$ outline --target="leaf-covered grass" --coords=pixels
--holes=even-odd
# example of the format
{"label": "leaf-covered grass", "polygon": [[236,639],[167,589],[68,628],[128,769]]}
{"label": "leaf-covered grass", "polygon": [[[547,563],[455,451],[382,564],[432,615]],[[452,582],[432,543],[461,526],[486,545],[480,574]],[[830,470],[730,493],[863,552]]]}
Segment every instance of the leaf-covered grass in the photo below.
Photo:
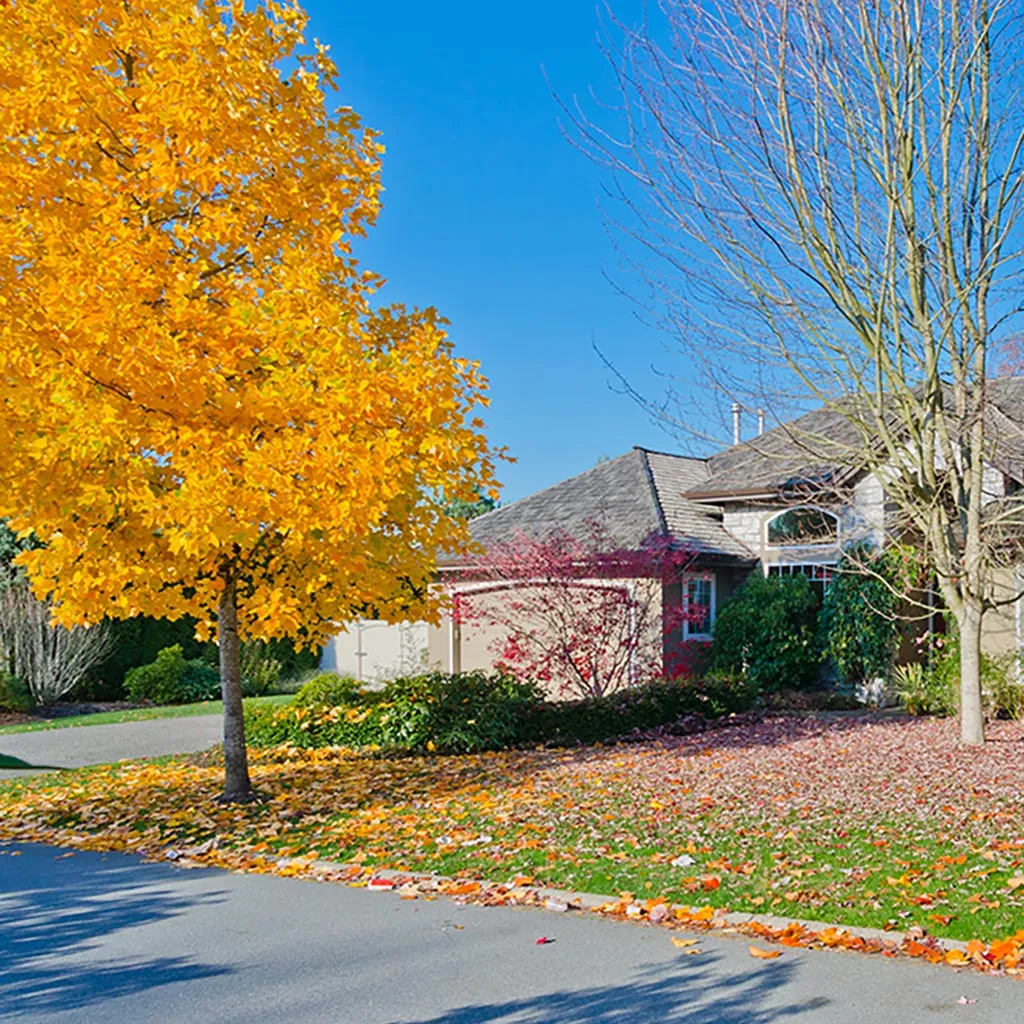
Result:
{"label": "leaf-covered grass", "polygon": [[992,728],[991,743],[981,750],[959,748],[952,721],[868,718],[778,719],[656,743],[559,751],[541,750],[447,757],[379,758],[337,750],[254,752],[253,781],[269,799],[259,806],[224,808],[214,804],[221,772],[210,756],[20,780],[0,789],[0,838],[136,850],[153,855],[219,838],[222,856],[242,866],[252,854],[309,855],[398,868],[465,874],[498,880],[526,874],[539,883],[613,895],[664,896],[674,902],[903,930],[915,924],[940,937],[993,939],[1024,929],[1024,796],[1020,784],[1024,731],[1010,722]]}
{"label": "leaf-covered grass", "polygon": [[[159,719],[177,718],[221,714],[224,706],[218,699],[182,705],[148,707],[71,716],[0,726],[0,735],[64,728]],[[248,698],[254,705],[285,705],[293,699],[292,694],[278,694],[262,697]]]}

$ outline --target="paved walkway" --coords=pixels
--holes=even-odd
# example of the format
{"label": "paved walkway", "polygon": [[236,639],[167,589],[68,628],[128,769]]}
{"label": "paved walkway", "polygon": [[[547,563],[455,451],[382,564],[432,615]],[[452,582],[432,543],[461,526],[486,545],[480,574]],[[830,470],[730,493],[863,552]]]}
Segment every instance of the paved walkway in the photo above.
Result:
{"label": "paved walkway", "polygon": [[[121,760],[154,757],[204,750],[221,740],[222,715],[205,715],[174,719],[158,719],[135,722],[60,728],[23,733],[0,734],[0,753],[15,757],[34,765],[47,765],[72,768]],[[0,770],[0,781],[14,775],[27,773]]]}
{"label": "paved walkway", "polygon": [[[699,955],[685,956],[660,929],[581,916],[532,910],[460,907],[449,901],[401,901],[396,895],[260,875],[239,875],[209,870],[185,871],[120,855],[76,854],[69,857],[50,847],[0,847],[0,1021],[37,1024],[102,1021],[106,1024],[163,1024],[201,1019],[222,1024],[548,1024],[771,1024],[880,1024],[893,1021],[1006,1022],[1020,1019],[1021,983],[900,960],[851,954],[787,950],[775,961],[751,959],[746,939],[703,935]],[[557,941],[537,946],[542,934]]]}

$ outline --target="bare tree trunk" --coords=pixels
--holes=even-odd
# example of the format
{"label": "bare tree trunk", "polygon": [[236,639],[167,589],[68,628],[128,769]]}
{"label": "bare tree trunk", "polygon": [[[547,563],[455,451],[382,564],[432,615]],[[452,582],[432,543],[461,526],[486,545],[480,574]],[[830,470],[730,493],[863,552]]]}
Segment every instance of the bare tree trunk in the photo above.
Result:
{"label": "bare tree trunk", "polygon": [[979,745],[985,743],[982,704],[981,677],[981,637],[982,611],[976,602],[968,600],[963,603],[963,612],[958,618],[960,637],[960,704],[961,742],[968,745]]}
{"label": "bare tree trunk", "polygon": [[244,729],[237,612],[237,585],[233,575],[226,571],[225,584],[218,604],[218,636],[224,727],[225,784],[220,801],[224,803],[251,802],[255,797],[249,777]]}

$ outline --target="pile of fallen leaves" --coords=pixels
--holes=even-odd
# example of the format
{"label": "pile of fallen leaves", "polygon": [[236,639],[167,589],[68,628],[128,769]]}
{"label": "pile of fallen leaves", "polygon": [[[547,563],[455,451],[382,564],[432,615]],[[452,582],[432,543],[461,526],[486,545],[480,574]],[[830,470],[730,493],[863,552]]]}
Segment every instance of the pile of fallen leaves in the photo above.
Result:
{"label": "pile of fallen leaves", "polygon": [[[0,838],[176,857],[244,869],[304,874],[328,859],[363,877],[381,869],[452,876],[456,885],[477,885],[485,878],[530,878],[533,884],[608,895],[604,913],[687,926],[721,926],[724,910],[885,929],[906,937],[890,949],[838,929],[749,925],[748,932],[788,944],[852,948],[1017,971],[1024,932],[1024,800],[1019,781],[1024,734],[1014,723],[1000,723],[983,749],[960,748],[952,722],[865,717],[832,719],[782,718],[657,742],[566,751],[520,751],[457,757],[372,758],[338,750],[270,750],[253,755],[253,781],[268,799],[260,805],[229,809],[215,804],[221,770],[212,758],[116,766],[24,780],[0,788]],[[938,940],[977,940],[964,949],[947,949]]]}

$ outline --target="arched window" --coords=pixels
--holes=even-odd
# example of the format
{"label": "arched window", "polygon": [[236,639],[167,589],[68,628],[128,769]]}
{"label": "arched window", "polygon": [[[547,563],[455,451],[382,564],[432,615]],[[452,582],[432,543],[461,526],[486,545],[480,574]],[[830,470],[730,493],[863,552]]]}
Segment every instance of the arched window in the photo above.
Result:
{"label": "arched window", "polygon": [[785,510],[768,521],[766,529],[766,538],[768,546],[779,547],[800,547],[834,545],[839,542],[839,521],[836,515],[825,510],[813,507],[799,507]]}

